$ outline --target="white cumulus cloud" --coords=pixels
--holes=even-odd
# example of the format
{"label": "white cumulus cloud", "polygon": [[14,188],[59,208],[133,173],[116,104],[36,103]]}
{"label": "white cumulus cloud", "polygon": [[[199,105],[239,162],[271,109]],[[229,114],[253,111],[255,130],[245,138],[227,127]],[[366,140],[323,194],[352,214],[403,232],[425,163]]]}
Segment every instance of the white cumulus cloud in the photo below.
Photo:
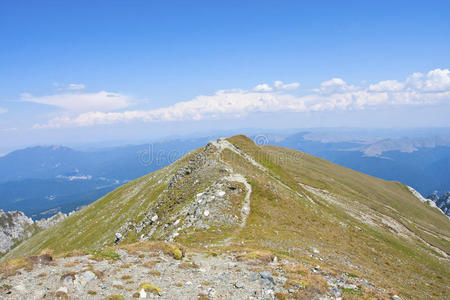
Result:
{"label": "white cumulus cloud", "polygon": [[49,105],[65,109],[65,110],[80,113],[92,111],[113,111],[123,109],[127,107],[131,104],[131,98],[123,94],[104,91],[102,91],[95,93],[64,93],[52,95],[37,97],[27,94],[21,94],[21,100],[24,101]]}
{"label": "white cumulus cloud", "polygon": [[399,82],[395,80],[387,80],[385,81],[381,81],[375,84],[371,84],[369,87],[369,91],[378,92],[395,92],[402,91],[404,88],[404,84]]}
{"label": "white cumulus cloud", "polygon": [[259,84],[253,88],[254,91],[261,92],[268,92],[273,91],[273,87],[272,87],[267,84]]}
{"label": "white cumulus cloud", "polygon": [[4,114],[8,112],[9,111],[5,108],[0,107],[0,114]]}
{"label": "white cumulus cloud", "polygon": [[244,117],[248,114],[262,112],[301,112],[347,110],[359,110],[378,107],[422,105],[450,102],[450,70],[435,69],[426,74],[414,73],[403,82],[392,80],[387,80],[372,84],[367,87],[360,87],[348,84],[343,79],[335,78],[321,83],[320,87],[305,95],[297,96],[289,93],[290,89],[297,88],[299,84],[285,84],[279,81],[274,82],[273,86],[262,84],[250,90],[222,90],[210,95],[200,95],[190,100],[176,103],[172,105],[150,110],[133,110],[112,112],[105,110],[101,111],[92,109],[77,115],[69,114],[53,119],[43,124],[36,124],[34,128],[53,128],[77,126],[89,126],[133,121],[154,122],[179,121]]}
{"label": "white cumulus cloud", "polygon": [[277,80],[278,81],[274,81],[273,86],[269,86],[271,85],[265,83],[263,84],[259,84],[253,88],[253,91],[258,92],[270,92],[275,91],[292,90],[296,89],[299,87],[299,83],[296,82],[287,84]]}
{"label": "white cumulus cloud", "polygon": [[343,79],[339,78],[332,78],[332,79],[321,83],[320,88],[315,91],[317,91],[323,94],[343,93],[353,91],[357,89],[356,87],[352,85],[348,85]]}
{"label": "white cumulus cloud", "polygon": [[407,78],[406,83],[410,88],[421,91],[436,92],[448,91],[450,88],[450,70],[446,69],[441,69],[437,68],[439,69],[432,70],[425,74],[419,73],[415,73]]}

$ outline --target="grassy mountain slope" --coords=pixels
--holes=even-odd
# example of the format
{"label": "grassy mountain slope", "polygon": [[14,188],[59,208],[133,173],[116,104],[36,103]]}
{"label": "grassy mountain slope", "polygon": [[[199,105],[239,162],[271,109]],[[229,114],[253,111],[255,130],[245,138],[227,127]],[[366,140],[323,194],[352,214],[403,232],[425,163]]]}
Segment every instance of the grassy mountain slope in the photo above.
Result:
{"label": "grassy mountain slope", "polygon": [[33,254],[47,248],[60,252],[78,249],[93,249],[112,246],[116,231],[123,235],[122,244],[149,239],[176,241],[190,247],[200,248],[207,247],[222,251],[253,249],[266,250],[280,256],[287,256],[311,265],[318,263],[311,254],[311,247],[318,249],[323,260],[319,262],[326,270],[362,274],[378,286],[398,292],[407,298],[441,298],[449,294],[450,276],[450,221],[445,215],[421,202],[401,183],[381,180],[297,151],[273,146],[258,146],[245,136],[236,136],[226,140],[220,140],[190,153],[171,165],[124,185],[53,227],[39,233],[10,252],[7,258]]}

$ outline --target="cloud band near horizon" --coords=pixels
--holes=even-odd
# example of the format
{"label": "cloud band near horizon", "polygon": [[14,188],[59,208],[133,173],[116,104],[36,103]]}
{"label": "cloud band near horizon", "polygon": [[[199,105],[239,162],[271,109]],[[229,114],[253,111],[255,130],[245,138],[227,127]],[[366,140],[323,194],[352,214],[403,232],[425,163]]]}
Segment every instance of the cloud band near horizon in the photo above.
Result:
{"label": "cloud band near horizon", "polygon": [[131,105],[132,98],[122,94],[105,92],[93,93],[80,93],[34,97],[27,95],[22,98],[26,101],[41,103],[61,107],[64,111],[63,116],[53,118],[43,124],[35,124],[33,128],[50,128],[77,127],[112,124],[132,121],[155,122],[188,121],[211,119],[236,118],[244,117],[252,113],[265,112],[303,112],[349,110],[362,110],[371,108],[395,106],[428,105],[450,102],[450,71],[446,69],[434,69],[425,74],[415,73],[407,77],[405,81],[386,80],[363,87],[348,84],[342,78],[335,78],[321,83],[320,87],[300,96],[295,95],[291,92],[299,87],[298,83],[285,84],[280,81],[275,81],[273,85],[265,84],[260,84],[249,90],[221,90],[212,95],[200,95],[190,100],[176,103],[172,105],[150,110],[123,110]]}

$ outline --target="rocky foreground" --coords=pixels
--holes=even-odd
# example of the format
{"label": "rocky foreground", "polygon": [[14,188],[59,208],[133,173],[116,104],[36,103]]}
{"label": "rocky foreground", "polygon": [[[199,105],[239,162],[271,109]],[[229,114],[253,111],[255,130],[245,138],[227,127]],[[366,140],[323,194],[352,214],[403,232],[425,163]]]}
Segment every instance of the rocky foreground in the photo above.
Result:
{"label": "rocky foreground", "polygon": [[[72,253],[66,257],[54,258],[49,254],[30,257],[21,261],[11,262],[8,267],[4,265],[2,269],[2,275],[0,299],[127,299],[136,298],[159,299],[342,299],[349,299],[356,295],[372,296],[378,299],[401,299],[394,295],[389,295],[386,291],[376,288],[363,278],[347,273],[339,274],[322,270],[320,265],[311,268],[287,259],[281,259],[260,251],[253,252],[249,251],[218,254],[211,252],[191,252],[183,253],[178,249],[167,252],[164,248],[151,246],[141,247],[128,246],[126,248],[104,251],[97,251],[90,254]],[[18,267],[14,264],[23,264]]]}

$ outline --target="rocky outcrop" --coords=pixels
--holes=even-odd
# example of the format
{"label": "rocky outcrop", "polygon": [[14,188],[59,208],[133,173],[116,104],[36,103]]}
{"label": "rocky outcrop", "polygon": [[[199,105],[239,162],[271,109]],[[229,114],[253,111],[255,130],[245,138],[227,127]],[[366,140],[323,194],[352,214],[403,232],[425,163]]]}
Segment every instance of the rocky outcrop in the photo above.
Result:
{"label": "rocky outcrop", "polygon": [[449,206],[450,208],[450,192],[447,192],[443,194],[442,199],[440,198],[435,194],[433,194],[425,198],[417,191],[408,185],[407,187],[411,192],[414,196],[415,196],[422,202],[427,204],[432,207],[436,208],[441,212],[446,215],[450,217],[449,212],[450,214]]}
{"label": "rocky outcrop", "polygon": [[17,211],[4,212],[3,210],[0,210],[0,256],[6,253],[13,247],[24,240],[29,238],[33,235],[40,229],[46,229],[65,219],[67,215],[61,212],[47,219],[43,219],[35,221],[25,215],[23,212]]}
{"label": "rocky outcrop", "polygon": [[0,254],[4,254],[10,250],[14,245],[23,240],[32,236],[36,229],[33,220],[25,215],[19,211],[4,212],[3,210],[0,210]]}
{"label": "rocky outcrop", "polygon": [[67,217],[67,216],[68,215],[61,212],[58,213],[47,219],[44,218],[35,222],[38,227],[44,229],[46,229],[54,225],[63,220]]}
{"label": "rocky outcrop", "polygon": [[432,193],[434,194],[428,196],[427,198],[434,202],[436,206],[442,210],[446,215],[450,217],[450,191],[446,191],[439,197],[440,196],[436,193]]}

